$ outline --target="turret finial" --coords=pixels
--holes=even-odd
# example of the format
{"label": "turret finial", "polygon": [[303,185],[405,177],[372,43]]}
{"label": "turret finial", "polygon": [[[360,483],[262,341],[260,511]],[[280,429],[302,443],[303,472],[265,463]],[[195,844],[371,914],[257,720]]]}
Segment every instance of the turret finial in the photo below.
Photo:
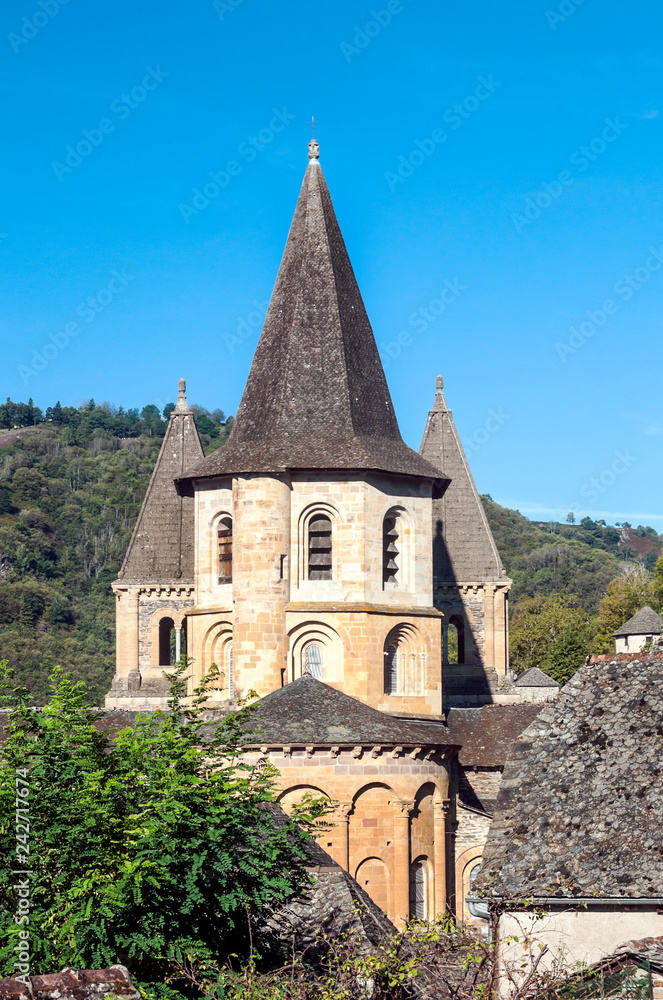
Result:
{"label": "turret finial", "polygon": [[178,398],[174,412],[189,412],[189,409],[186,398],[186,382],[184,378],[180,378],[178,382]]}
{"label": "turret finial", "polygon": [[308,147],[308,156],[310,160],[315,160],[319,159],[319,144],[315,138],[309,142]]}
{"label": "turret finial", "polygon": [[443,392],[444,382],[442,375],[438,375],[436,378],[436,395],[433,410],[437,412],[447,411],[448,409]]}

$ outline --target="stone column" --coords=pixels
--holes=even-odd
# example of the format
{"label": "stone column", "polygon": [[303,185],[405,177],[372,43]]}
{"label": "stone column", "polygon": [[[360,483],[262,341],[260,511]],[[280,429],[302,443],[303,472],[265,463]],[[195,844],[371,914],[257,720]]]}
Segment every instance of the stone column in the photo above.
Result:
{"label": "stone column", "polygon": [[445,914],[447,910],[447,871],[448,859],[447,826],[446,822],[449,808],[449,799],[436,799],[434,803],[434,909],[433,918]]}
{"label": "stone column", "polygon": [[181,626],[174,626],[175,634],[175,662],[178,663],[180,659],[181,655]]}
{"label": "stone column", "polygon": [[116,602],[116,677],[126,677],[131,671],[139,670],[139,598],[140,588],[133,586],[115,586]]}
{"label": "stone column", "polygon": [[442,623],[442,660],[443,666],[448,666],[448,623],[445,619]]}
{"label": "stone column", "polygon": [[234,610],[233,642],[235,686],[238,695],[253,689],[262,697],[281,687],[282,672],[288,664],[288,640],[284,610],[289,599],[289,582],[281,577],[281,555],[290,551],[290,487],[285,477],[247,474],[233,479],[233,560],[232,579]]}
{"label": "stone column", "polygon": [[495,590],[494,586],[486,585],[484,589],[485,625],[485,661],[484,666],[487,668],[495,668],[495,650],[494,646],[495,632],[495,603],[494,598]]}
{"label": "stone column", "polygon": [[403,801],[395,800],[394,805],[394,861],[393,884],[393,907],[392,919],[396,926],[401,926],[409,917],[410,846],[410,814],[414,806],[414,801]]}
{"label": "stone column", "polygon": [[506,644],[507,640],[506,611],[505,605],[506,601],[506,596],[505,591],[501,588],[496,588],[494,599],[495,604],[494,621],[494,651],[495,667],[500,677],[505,677],[507,672],[508,658],[508,650]]}
{"label": "stone column", "polygon": [[341,841],[338,862],[345,870],[349,872],[349,861],[350,849],[349,840],[351,804],[340,804],[334,818],[337,823],[337,827]]}

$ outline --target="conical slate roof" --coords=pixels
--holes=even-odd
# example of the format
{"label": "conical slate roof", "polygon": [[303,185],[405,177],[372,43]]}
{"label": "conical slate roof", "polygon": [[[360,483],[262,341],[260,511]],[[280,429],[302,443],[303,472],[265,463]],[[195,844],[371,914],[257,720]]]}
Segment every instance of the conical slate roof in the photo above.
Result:
{"label": "conical slate roof", "polygon": [[194,503],[191,497],[178,495],[173,481],[189,467],[199,461],[204,455],[192,411],[188,407],[185,396],[185,383],[182,378],[179,383],[179,396],[175,409],[171,414],[163,442],[119,576],[122,581],[142,583],[194,583]]}
{"label": "conical slate roof", "polygon": [[613,634],[614,637],[629,635],[640,635],[653,634],[657,635],[663,633],[663,618],[658,614],[649,606],[645,606],[617,630]]}
{"label": "conical slate roof", "polygon": [[316,143],[305,175],[272,297],[232,432],[227,444],[187,471],[177,488],[191,491],[188,480],[252,472],[279,472],[287,469],[370,470],[441,480],[444,475],[403,443],[370,323],[367,315],[317,156]]}
{"label": "conical slate roof", "polygon": [[459,436],[444,397],[442,376],[438,376],[435,402],[429,414],[420,449],[423,458],[450,477],[451,483],[444,495],[433,502],[434,575],[437,582],[483,582],[507,579]]}
{"label": "conical slate roof", "polygon": [[360,701],[306,674],[304,676],[266,696],[259,702],[251,719],[251,741],[256,744],[277,745],[355,745],[378,744],[412,746],[443,745],[456,746],[445,726],[419,726],[405,722],[372,708]]}

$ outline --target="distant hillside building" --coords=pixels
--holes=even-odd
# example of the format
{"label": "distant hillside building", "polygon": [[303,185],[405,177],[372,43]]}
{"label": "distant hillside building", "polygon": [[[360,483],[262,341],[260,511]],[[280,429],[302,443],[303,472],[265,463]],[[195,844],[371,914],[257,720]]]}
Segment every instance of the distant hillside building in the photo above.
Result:
{"label": "distant hillside building", "polygon": [[641,651],[647,643],[652,643],[653,639],[663,634],[663,618],[650,607],[645,606],[612,634],[615,638],[616,652],[636,653]]}
{"label": "distant hillside building", "polygon": [[[449,707],[518,700],[518,692],[502,693],[508,671],[508,579],[504,572],[439,380],[419,454],[403,443],[376,344],[318,160],[318,144],[311,142],[308,165],[265,322],[229,441],[204,458],[183,383],[129,549],[114,588],[117,601],[117,668],[106,706],[121,709],[165,707],[168,690],[162,673],[184,650],[191,657],[194,682],[216,664],[222,677],[214,705],[226,709],[251,689],[261,695],[265,712],[287,705],[282,732],[271,722],[263,747],[280,769],[284,803],[308,789],[330,795],[344,806],[342,822],[329,850],[398,921],[423,910],[431,916],[455,901],[456,745],[444,719]],[[322,723],[332,692],[342,701],[338,728]],[[311,718],[321,726],[307,735]]]}

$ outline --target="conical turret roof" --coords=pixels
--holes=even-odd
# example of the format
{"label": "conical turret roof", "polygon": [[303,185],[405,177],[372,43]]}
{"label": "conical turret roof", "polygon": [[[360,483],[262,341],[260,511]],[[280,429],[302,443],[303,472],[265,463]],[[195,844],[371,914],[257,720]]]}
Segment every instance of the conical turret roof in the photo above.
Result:
{"label": "conical turret roof", "polygon": [[403,442],[372,330],[334,211],[314,143],[264,325],[229,442],[188,471],[178,485],[181,490],[191,490],[186,480],[252,472],[276,472],[292,469],[375,470],[439,480],[443,475]]}
{"label": "conical turret roof", "polygon": [[452,481],[442,498],[434,500],[433,509],[434,557],[434,575],[438,582],[481,582],[507,580],[493,536],[450,410],[445,401],[442,376],[438,376],[436,397],[428,418],[419,453],[434,466],[445,471]]}
{"label": "conical turret roof", "polygon": [[173,481],[191,465],[199,461],[204,454],[192,412],[188,407],[185,395],[185,381],[180,379],[178,401],[171,415],[161,448],[119,576],[122,581],[134,583],[194,583],[194,502],[192,498],[178,495]]}

